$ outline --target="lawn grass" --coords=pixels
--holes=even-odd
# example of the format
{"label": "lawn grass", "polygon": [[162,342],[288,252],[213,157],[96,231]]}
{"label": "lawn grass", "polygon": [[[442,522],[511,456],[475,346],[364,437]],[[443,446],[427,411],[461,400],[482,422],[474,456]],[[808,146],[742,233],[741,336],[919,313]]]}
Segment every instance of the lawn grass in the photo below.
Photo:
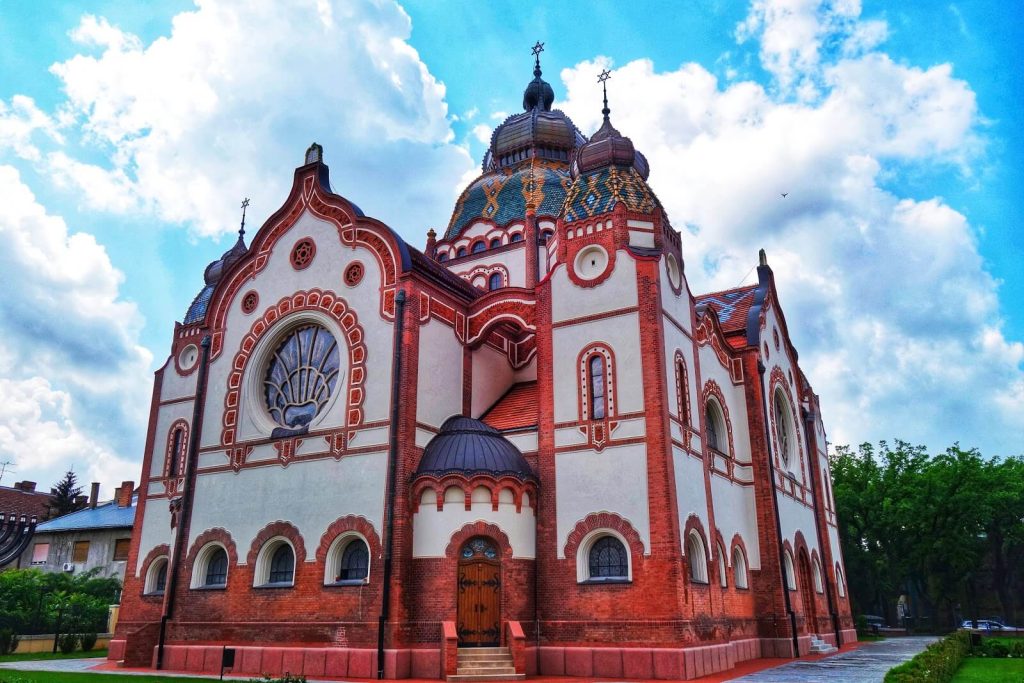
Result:
{"label": "lawn grass", "polygon": [[858,642],[875,642],[885,640],[885,636],[869,634],[858,634]]}
{"label": "lawn grass", "polygon": [[97,649],[86,652],[78,651],[66,654],[60,652],[56,653],[46,652],[20,653],[4,655],[0,656],[0,662],[8,662],[69,659],[92,658],[107,657],[107,649]]}
{"label": "lawn grass", "polygon": [[23,671],[0,669],[0,683],[187,683],[193,681],[217,681],[217,678],[186,678],[170,676],[130,675],[115,673],[87,673]]}
{"label": "lawn grass", "polygon": [[1024,660],[1011,658],[992,658],[966,657],[953,679],[952,683],[1024,683]]}

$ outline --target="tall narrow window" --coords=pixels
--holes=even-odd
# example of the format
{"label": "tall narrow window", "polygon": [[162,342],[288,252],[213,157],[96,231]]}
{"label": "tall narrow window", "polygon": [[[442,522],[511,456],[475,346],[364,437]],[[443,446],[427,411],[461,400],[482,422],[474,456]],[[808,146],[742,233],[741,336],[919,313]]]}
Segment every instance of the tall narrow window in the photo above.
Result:
{"label": "tall narrow window", "polygon": [[707,433],[708,444],[709,448],[717,451],[721,451],[721,440],[719,432],[719,424],[717,418],[717,410],[713,402],[708,401],[705,412],[705,418]]}
{"label": "tall narrow window", "polygon": [[676,363],[676,374],[678,409],[678,417],[681,423],[685,426],[689,426],[690,422],[690,413],[688,397],[688,381],[686,369],[686,365],[681,358],[677,358]]}
{"label": "tall narrow window", "polygon": [[291,547],[286,543],[281,543],[274,551],[271,559],[268,580],[269,584],[288,584],[293,581],[294,573],[294,556]]}
{"label": "tall narrow window", "polygon": [[169,477],[176,477],[179,473],[179,461],[183,443],[184,430],[180,428],[175,430],[173,441],[173,447],[170,455],[169,472]]}
{"label": "tall narrow window", "polygon": [[589,359],[588,364],[590,391],[590,414],[591,419],[603,419],[606,415],[606,381],[604,360],[601,356],[595,355]]}
{"label": "tall narrow window", "polygon": [[492,291],[501,288],[502,284],[502,278],[500,273],[494,273],[489,276],[488,285],[488,289]]}
{"label": "tall narrow window", "polygon": [[155,587],[154,585],[155,592],[164,593],[166,585],[168,562],[165,560],[159,566],[155,579]]}
{"label": "tall narrow window", "polygon": [[365,580],[368,574],[369,556],[366,544],[360,540],[354,540],[346,546],[341,559],[338,581],[348,581]]}
{"label": "tall narrow window", "polygon": [[216,548],[211,554],[208,560],[205,576],[204,586],[224,586],[226,583],[226,579],[228,564],[228,559],[226,551],[222,548]]}
{"label": "tall narrow window", "polygon": [[774,398],[774,404],[776,428],[779,450],[783,464],[788,467],[790,462],[791,439],[785,399],[780,391],[776,391]]}

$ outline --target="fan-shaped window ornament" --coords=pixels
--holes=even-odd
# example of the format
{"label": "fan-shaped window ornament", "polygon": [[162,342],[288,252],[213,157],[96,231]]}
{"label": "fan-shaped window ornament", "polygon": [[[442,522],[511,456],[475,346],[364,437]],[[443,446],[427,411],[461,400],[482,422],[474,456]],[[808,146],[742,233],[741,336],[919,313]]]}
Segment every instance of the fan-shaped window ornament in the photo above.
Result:
{"label": "fan-shaped window ornament", "polygon": [[272,439],[306,433],[311,422],[321,413],[333,394],[340,375],[340,356],[336,340],[332,334],[322,326],[313,324],[301,327],[288,334],[273,353],[268,365],[264,382],[266,407],[270,416],[279,426],[272,431]]}
{"label": "fan-shaped window ornament", "polygon": [[488,539],[477,537],[472,539],[463,546],[462,555],[463,559],[469,559],[475,557],[481,557],[492,560],[498,557],[497,547]]}

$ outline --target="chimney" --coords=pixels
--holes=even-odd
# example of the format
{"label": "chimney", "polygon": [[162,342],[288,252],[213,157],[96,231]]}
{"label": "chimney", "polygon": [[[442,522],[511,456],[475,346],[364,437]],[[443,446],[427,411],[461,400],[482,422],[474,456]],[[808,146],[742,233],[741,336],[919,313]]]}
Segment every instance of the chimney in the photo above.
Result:
{"label": "chimney", "polygon": [[75,496],[74,503],[76,509],[81,509],[85,508],[88,503],[87,497],[83,495]]}
{"label": "chimney", "polygon": [[14,489],[25,492],[35,492],[36,482],[26,480],[14,484]]}
{"label": "chimney", "polygon": [[117,493],[117,507],[131,507],[132,496],[134,488],[134,481],[123,481],[121,486]]}
{"label": "chimney", "polygon": [[91,489],[89,501],[89,506],[91,509],[95,509],[97,505],[99,496],[100,486],[100,482],[92,482]]}

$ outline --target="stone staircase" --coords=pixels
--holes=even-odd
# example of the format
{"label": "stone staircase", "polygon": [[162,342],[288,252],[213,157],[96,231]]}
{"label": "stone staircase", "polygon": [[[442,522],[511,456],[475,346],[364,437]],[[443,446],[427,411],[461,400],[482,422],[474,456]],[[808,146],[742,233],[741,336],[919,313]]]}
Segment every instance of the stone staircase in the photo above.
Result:
{"label": "stone staircase", "polygon": [[448,681],[512,681],[525,679],[525,674],[516,674],[514,664],[513,657],[508,648],[504,647],[481,647],[477,648],[458,648],[457,653],[457,674],[446,677]]}
{"label": "stone staircase", "polygon": [[819,638],[816,634],[811,634],[811,645],[809,654],[829,654],[837,651],[838,649],[827,642]]}

